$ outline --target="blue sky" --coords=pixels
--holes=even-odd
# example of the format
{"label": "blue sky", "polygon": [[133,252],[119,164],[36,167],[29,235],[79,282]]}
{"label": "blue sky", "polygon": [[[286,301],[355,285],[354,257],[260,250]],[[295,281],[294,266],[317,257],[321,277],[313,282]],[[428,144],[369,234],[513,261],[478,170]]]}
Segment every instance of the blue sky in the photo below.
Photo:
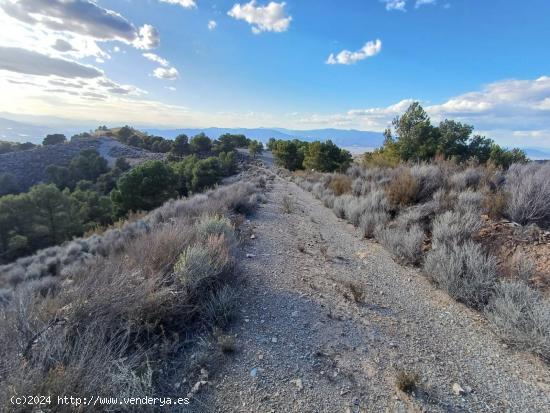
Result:
{"label": "blue sky", "polygon": [[448,117],[471,123],[484,133],[507,145],[550,147],[550,1],[528,0],[521,3],[510,0],[356,0],[340,1],[288,0],[284,2],[205,0],[77,0],[0,0],[0,23],[6,28],[0,40],[0,86],[7,91],[0,100],[1,111],[64,117],[76,120],[97,120],[108,124],[131,123],[159,126],[199,126],[286,127],[304,129],[327,127],[381,130],[413,100],[421,101],[435,121]]}

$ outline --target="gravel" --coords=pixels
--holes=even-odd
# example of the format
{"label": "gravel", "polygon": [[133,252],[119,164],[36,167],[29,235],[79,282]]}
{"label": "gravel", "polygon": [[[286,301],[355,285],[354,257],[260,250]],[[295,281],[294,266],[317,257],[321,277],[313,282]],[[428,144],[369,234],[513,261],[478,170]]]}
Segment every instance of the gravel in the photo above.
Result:
{"label": "gravel", "polygon": [[[359,231],[338,218],[317,200],[294,184],[277,177],[264,205],[248,225],[255,237],[247,241],[241,262],[244,284],[241,290],[241,314],[229,333],[235,337],[236,352],[225,359],[211,375],[208,389],[198,394],[192,405],[195,411],[216,412],[341,412],[415,411],[454,412],[541,412],[550,410],[550,371],[542,361],[531,355],[511,351],[490,331],[481,315],[456,302],[430,284],[417,270],[398,265],[380,244],[362,239]],[[419,380],[412,394],[406,394],[396,388],[395,379],[400,370],[418,373]],[[281,201],[285,195],[293,199],[295,207],[291,214],[282,213]]]}

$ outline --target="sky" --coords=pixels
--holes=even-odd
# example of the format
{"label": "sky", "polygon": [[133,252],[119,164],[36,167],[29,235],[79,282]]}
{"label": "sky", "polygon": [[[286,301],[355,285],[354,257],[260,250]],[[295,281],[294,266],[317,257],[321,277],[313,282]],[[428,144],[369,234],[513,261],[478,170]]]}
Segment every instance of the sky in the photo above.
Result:
{"label": "sky", "polygon": [[128,124],[158,127],[282,127],[297,129],[335,128],[383,131],[395,116],[403,113],[412,101],[419,100],[435,122],[448,118],[472,124],[480,132],[507,146],[550,147],[550,1],[544,0],[299,0],[275,1],[173,0],[0,0],[0,112],[55,117],[85,122],[93,121],[112,126]]}

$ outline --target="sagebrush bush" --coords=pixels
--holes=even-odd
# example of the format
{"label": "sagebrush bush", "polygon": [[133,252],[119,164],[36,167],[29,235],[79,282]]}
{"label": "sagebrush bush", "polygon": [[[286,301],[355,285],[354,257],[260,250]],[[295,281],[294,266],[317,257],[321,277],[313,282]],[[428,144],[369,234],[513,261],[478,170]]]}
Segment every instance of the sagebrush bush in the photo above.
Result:
{"label": "sagebrush bush", "polygon": [[380,230],[375,233],[376,239],[383,245],[399,260],[404,263],[414,265],[420,262],[422,255],[422,248],[425,237],[424,233],[420,226],[414,225],[409,228],[398,227],[396,228],[385,228]]}
{"label": "sagebrush bush", "polygon": [[532,351],[550,362],[550,302],[537,291],[530,287],[524,281],[507,281],[499,284],[491,301],[486,309],[485,314],[492,328],[504,341],[521,350]]}
{"label": "sagebrush bush", "polygon": [[488,301],[495,287],[498,275],[496,259],[482,252],[480,246],[471,241],[466,241],[461,243],[455,242],[440,243],[427,254],[424,265],[424,270],[428,277],[435,281],[437,285],[458,301],[477,309],[483,308]]}
{"label": "sagebrush bush", "polygon": [[383,228],[386,224],[389,221],[390,217],[388,213],[384,211],[372,211],[368,212],[364,212],[361,216],[359,222],[359,227],[362,232],[364,237],[369,238],[374,237],[375,233]]}
{"label": "sagebrush bush", "polygon": [[481,228],[481,220],[478,214],[470,211],[464,212],[452,211],[448,211],[434,218],[432,230],[432,244],[433,248],[438,248],[447,245],[463,243],[471,239],[472,235]]}
{"label": "sagebrush bush", "polygon": [[470,212],[480,214],[483,208],[484,195],[482,193],[470,190],[459,192],[455,209],[461,212],[466,213]]}
{"label": "sagebrush bush", "polygon": [[338,196],[334,198],[334,201],[332,209],[336,216],[340,218],[346,218],[346,208],[347,210],[349,204],[353,202],[354,202],[354,197],[350,195],[341,195],[343,196]]}
{"label": "sagebrush bush", "polygon": [[421,202],[428,199],[439,189],[443,186],[445,181],[443,172],[438,165],[422,164],[420,165],[415,165],[410,168],[410,173],[415,182],[417,182],[417,192],[414,196],[414,200],[417,202]]}
{"label": "sagebrush bush", "polygon": [[203,215],[197,224],[196,227],[199,237],[202,241],[206,241],[210,236],[218,236],[223,235],[228,243],[232,242],[234,236],[235,230],[231,222],[227,217],[219,215]]}
{"label": "sagebrush bush", "polygon": [[508,197],[508,203],[506,207],[506,214],[510,219],[523,225],[525,224],[534,223],[544,228],[550,227],[550,182],[550,164],[527,163],[529,164],[513,164],[508,170],[505,177],[506,182],[504,187]]}
{"label": "sagebrush bush", "polygon": [[458,191],[462,191],[471,188],[475,189],[481,181],[483,175],[480,169],[470,167],[461,172],[453,174],[448,178],[449,186]]}
{"label": "sagebrush bush", "polygon": [[203,284],[213,281],[229,268],[231,264],[231,258],[229,254],[224,235],[216,236],[211,234],[205,244],[197,244],[187,247],[182,253],[174,266],[174,274],[182,285],[192,290],[199,290]]}

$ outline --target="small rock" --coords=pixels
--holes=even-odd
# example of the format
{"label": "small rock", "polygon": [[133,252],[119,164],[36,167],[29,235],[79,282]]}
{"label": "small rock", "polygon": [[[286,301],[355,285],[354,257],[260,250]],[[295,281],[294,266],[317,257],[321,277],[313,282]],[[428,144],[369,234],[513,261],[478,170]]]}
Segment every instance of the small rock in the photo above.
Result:
{"label": "small rock", "polygon": [[296,317],[298,316],[298,311],[293,311],[291,315],[291,317],[295,318]]}
{"label": "small rock", "polygon": [[303,383],[301,378],[297,378],[299,379],[291,380],[291,381],[298,389],[300,392],[303,388]]}
{"label": "small rock", "polygon": [[246,256],[248,258],[253,258],[256,256],[253,254],[247,253]]}
{"label": "small rock", "polygon": [[255,239],[256,238],[254,234],[253,233],[250,237],[250,239]]}
{"label": "small rock", "polygon": [[277,337],[274,337],[271,339],[272,343],[277,343],[278,341]]}
{"label": "small rock", "polygon": [[458,396],[465,395],[466,393],[466,392],[458,383],[454,383],[452,386],[452,390],[454,394]]}
{"label": "small rock", "polygon": [[259,354],[258,357],[259,360],[263,360],[264,356],[263,354]]}

